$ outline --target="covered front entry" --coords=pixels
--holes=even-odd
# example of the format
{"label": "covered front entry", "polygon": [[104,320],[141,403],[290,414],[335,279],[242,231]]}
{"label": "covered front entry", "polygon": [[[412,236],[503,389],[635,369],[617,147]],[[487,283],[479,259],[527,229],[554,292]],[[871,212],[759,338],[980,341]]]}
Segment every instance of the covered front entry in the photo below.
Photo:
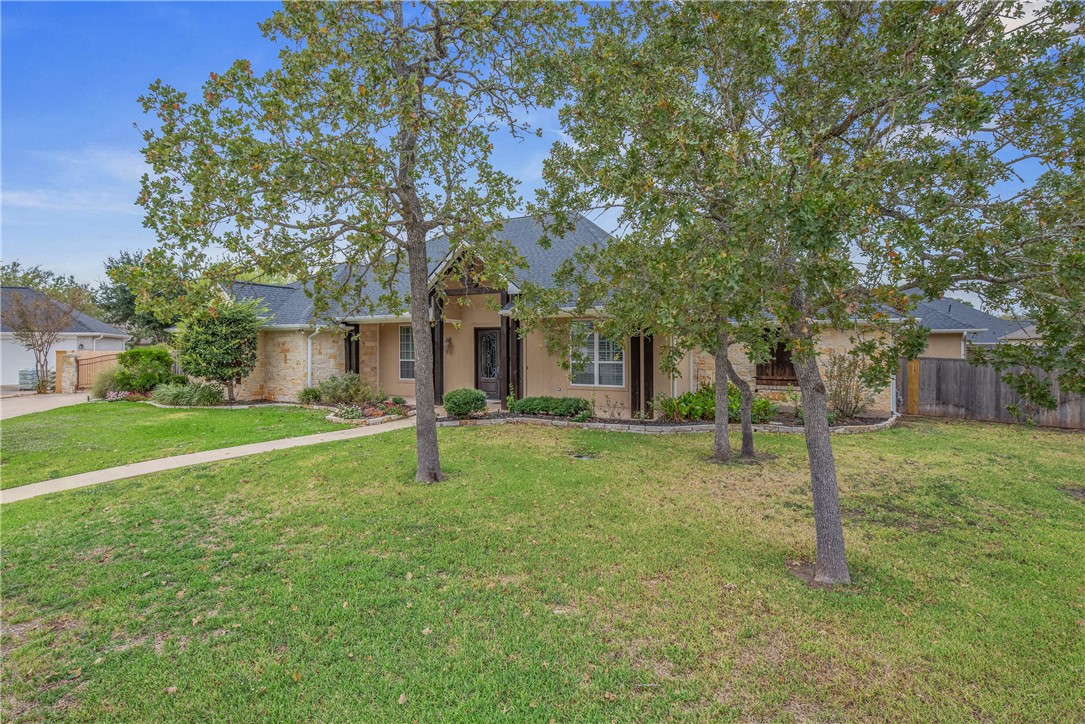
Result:
{"label": "covered front entry", "polygon": [[500,399],[499,354],[500,328],[476,328],[475,333],[475,353],[476,387],[484,392],[488,399],[495,400]]}

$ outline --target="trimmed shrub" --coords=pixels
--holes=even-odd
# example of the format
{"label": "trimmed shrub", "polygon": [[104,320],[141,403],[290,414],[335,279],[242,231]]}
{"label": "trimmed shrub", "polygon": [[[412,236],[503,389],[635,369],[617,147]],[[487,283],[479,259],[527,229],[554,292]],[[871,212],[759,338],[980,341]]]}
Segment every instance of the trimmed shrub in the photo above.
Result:
{"label": "trimmed shrub", "polygon": [[579,398],[565,397],[540,396],[538,397],[526,397],[513,402],[509,407],[509,412],[520,414],[548,415],[558,417],[572,417],[586,414],[590,415],[591,405],[590,401]]}
{"label": "trimmed shrub", "polygon": [[330,377],[322,381],[315,386],[318,396],[318,401],[323,404],[334,405],[356,405],[375,404],[386,399],[386,395],[381,387],[369,384],[358,375],[350,373],[341,373]]}
{"label": "trimmed shrub", "polygon": [[158,385],[169,382],[176,376],[172,373],[173,359],[164,347],[155,346],[143,348],[134,348],[117,355],[120,369],[115,372],[115,384],[117,390],[141,392],[148,392]]}
{"label": "trimmed shrub", "polygon": [[184,385],[166,384],[158,386],[151,395],[152,400],[161,404],[180,406],[214,406],[223,404],[224,393],[223,388],[217,384],[201,383],[189,383]]}
{"label": "trimmed shrub", "polygon": [[487,406],[486,394],[481,390],[468,388],[460,388],[446,393],[443,398],[443,404],[448,414],[455,417],[465,417],[485,410]]}
{"label": "trimmed shrub", "polygon": [[299,393],[298,400],[303,404],[318,404],[320,401],[320,393],[318,389],[314,387],[306,387]]}

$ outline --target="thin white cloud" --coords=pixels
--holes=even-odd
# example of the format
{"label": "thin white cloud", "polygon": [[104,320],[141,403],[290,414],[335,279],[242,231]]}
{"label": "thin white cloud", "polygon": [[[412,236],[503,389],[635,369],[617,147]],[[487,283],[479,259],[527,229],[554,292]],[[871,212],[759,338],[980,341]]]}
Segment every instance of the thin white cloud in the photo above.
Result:
{"label": "thin white cloud", "polygon": [[125,183],[138,183],[142,175],[150,169],[139,152],[128,149],[103,147],[98,146],[75,150],[38,152],[34,154],[45,165],[49,166],[54,176],[73,182],[85,180],[104,181],[108,179]]}
{"label": "thin white cloud", "polygon": [[84,212],[139,215],[141,211],[134,203],[134,196],[125,197],[118,193],[74,190],[32,189],[34,190],[4,190],[2,194],[2,204],[5,209],[25,209],[70,212]]}

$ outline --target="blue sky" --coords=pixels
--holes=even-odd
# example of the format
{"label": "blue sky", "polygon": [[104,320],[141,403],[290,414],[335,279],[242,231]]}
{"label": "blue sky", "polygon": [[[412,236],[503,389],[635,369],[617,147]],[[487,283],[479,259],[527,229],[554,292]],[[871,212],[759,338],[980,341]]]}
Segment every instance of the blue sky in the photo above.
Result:
{"label": "blue sky", "polygon": [[[142,227],[140,208],[134,205],[144,167],[140,151],[142,141],[134,123],[148,125],[136,100],[156,77],[189,92],[197,91],[211,71],[223,71],[236,58],[249,58],[258,71],[276,62],[276,46],[264,39],[256,25],[280,6],[273,2],[199,2],[177,3],[95,2],[78,3],[4,2],[0,4],[2,63],[0,67],[0,184],[2,188],[2,258],[77,276],[80,281],[95,282],[103,277],[102,264],[107,257],[123,249],[147,249],[155,243],[152,233]],[[546,132],[542,139],[530,138],[521,145],[495,143],[499,165],[524,183],[521,192],[527,198],[538,183],[542,160],[557,135],[555,114],[545,113],[541,122]]]}

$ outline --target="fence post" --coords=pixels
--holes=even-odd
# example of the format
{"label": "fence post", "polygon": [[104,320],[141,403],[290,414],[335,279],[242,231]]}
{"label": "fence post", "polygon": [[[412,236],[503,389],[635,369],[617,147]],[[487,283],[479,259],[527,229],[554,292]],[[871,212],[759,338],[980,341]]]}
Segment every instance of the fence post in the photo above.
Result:
{"label": "fence post", "polygon": [[918,358],[908,361],[906,404],[905,413],[911,415],[919,415],[919,395],[920,375],[919,370],[920,362]]}

